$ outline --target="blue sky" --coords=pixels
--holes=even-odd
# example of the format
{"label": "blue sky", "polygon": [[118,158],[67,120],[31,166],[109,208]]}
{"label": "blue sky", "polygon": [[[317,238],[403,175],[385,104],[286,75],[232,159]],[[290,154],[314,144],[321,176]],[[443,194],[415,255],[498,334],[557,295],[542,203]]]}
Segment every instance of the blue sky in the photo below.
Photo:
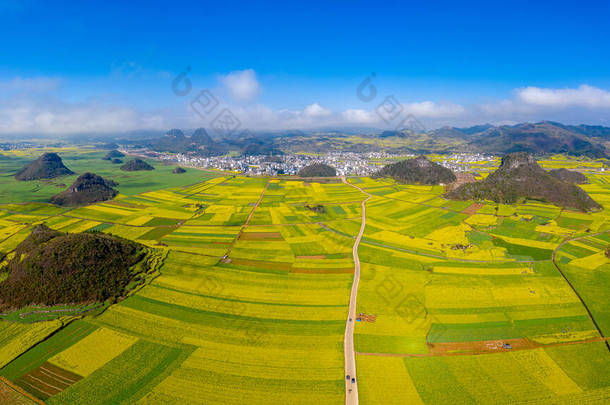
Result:
{"label": "blue sky", "polygon": [[[100,132],[140,129],[161,129],[167,126],[195,127],[208,125],[190,110],[190,102],[200,89],[208,89],[248,127],[278,129],[344,126],[383,127],[373,110],[390,94],[429,127],[487,122],[504,123],[547,119],[610,125],[610,2],[518,2],[312,2],[166,2],[12,1],[0,0],[0,133],[39,132],[59,133]],[[176,96],[171,90],[172,79],[188,66],[193,92],[186,96]],[[373,72],[378,97],[365,103],[356,97],[356,87]]]}

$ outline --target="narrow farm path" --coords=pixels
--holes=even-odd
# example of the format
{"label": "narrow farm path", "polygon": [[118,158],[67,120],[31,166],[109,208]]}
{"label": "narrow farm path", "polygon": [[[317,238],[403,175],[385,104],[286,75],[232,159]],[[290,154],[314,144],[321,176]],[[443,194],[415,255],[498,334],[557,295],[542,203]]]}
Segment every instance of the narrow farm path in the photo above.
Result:
{"label": "narrow farm path", "polygon": [[247,218],[245,222],[240,229],[238,234],[233,241],[229,247],[223,259],[225,260],[229,258],[230,254],[235,243],[239,240],[242,235],[245,228],[248,227],[250,221],[253,216],[255,211],[263,199],[265,193],[268,188],[271,179],[268,179],[257,201],[254,205]]}
{"label": "narrow farm path", "polygon": [[354,344],[354,325],[356,317],[356,307],[357,293],[360,276],[360,262],[358,254],[358,248],[366,226],[366,203],[372,196],[357,186],[348,182],[345,177],[341,177],[343,182],[357,189],[362,193],[367,195],[367,198],[361,202],[362,216],[360,229],[353,246],[354,274],[350,297],[348,316],[344,338],[345,383],[346,395],[346,405],[356,405],[359,403],[358,394],[358,382],[356,378],[356,368]]}

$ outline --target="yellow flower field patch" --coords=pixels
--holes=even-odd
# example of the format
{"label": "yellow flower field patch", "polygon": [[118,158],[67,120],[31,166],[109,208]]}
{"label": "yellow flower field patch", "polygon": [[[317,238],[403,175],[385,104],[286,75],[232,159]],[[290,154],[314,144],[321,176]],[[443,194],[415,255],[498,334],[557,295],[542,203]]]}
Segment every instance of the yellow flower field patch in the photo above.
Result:
{"label": "yellow flower field patch", "polygon": [[89,375],[117,356],[121,354],[138,340],[138,338],[130,336],[105,328],[99,328],[89,335],[69,348],[49,359],[49,362],[64,369],[85,377]]}

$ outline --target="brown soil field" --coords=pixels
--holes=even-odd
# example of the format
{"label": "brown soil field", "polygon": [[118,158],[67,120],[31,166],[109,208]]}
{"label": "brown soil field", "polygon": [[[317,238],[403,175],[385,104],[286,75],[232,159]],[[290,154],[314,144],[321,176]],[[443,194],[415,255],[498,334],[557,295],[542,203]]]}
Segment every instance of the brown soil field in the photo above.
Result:
{"label": "brown soil field", "polygon": [[284,240],[282,234],[278,232],[244,232],[240,234],[239,240]]}
{"label": "brown soil field", "polygon": [[445,186],[445,192],[448,193],[463,184],[475,182],[476,180],[473,174],[471,173],[457,172],[456,174],[455,172],[456,180],[456,181]]}
{"label": "brown soil field", "polygon": [[[485,341],[463,342],[439,343],[429,343],[430,353],[381,353],[357,352],[357,354],[362,355],[389,357],[423,357],[446,356],[473,355],[479,355],[511,351],[528,350],[545,347],[551,347],[602,342],[610,340],[610,338],[597,337],[589,339],[576,341],[554,343],[544,345],[533,341],[527,338],[509,339]],[[507,343],[509,347],[505,346]]]}
{"label": "brown soil field", "polygon": [[437,355],[473,354],[478,354],[528,349],[532,349],[540,346],[540,345],[526,338],[519,338],[517,339],[494,340],[486,341],[463,342],[439,343],[429,344],[431,355]]}
{"label": "brown soil field", "polygon": [[81,379],[83,377],[58,367],[46,362],[46,363],[24,375],[15,381],[16,385],[24,389],[28,392],[41,399],[45,400],[54,395],[64,390]]}
{"label": "brown soil field", "polygon": [[462,213],[468,215],[472,215],[474,214],[485,205],[481,203],[474,203],[462,211]]}

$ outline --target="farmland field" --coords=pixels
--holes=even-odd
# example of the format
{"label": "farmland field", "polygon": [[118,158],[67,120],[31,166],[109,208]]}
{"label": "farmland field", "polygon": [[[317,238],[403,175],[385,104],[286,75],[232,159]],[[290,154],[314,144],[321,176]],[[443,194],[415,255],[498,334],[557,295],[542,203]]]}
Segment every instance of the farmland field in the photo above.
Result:
{"label": "farmland field", "polygon": [[[610,335],[608,297],[610,262],[604,252],[610,243],[610,182],[604,173],[586,173],[591,182],[582,187],[606,209],[586,215],[531,200],[512,205],[445,200],[443,187],[402,185],[386,179],[351,178],[344,182],[317,183],[290,179],[235,176],[192,169],[179,176],[171,174],[173,167],[154,162],[156,173],[122,172],[101,158],[102,151],[79,149],[58,150],[67,166],[78,173],[88,169],[120,183],[116,199],[79,208],[58,208],[45,202],[64,185],[73,182],[75,175],[48,182],[17,182],[9,175],[40,150],[13,152],[0,162],[0,252],[9,255],[39,222],[64,232],[100,231],[130,239],[166,253],[159,275],[134,294],[96,314],[81,315],[82,308],[56,308],[63,316],[48,320],[36,309],[0,316],[0,377],[28,395],[51,404],[156,403],[281,404],[336,404],[345,402],[343,341],[354,269],[352,249],[361,222],[361,202],[370,194],[366,207],[367,224],[358,250],[361,268],[354,339],[360,403],[491,404],[530,403],[606,403],[610,398],[610,350],[604,338]],[[0,384],[0,399],[12,395],[24,404],[33,400]],[[542,161],[548,167],[573,167],[569,158]]]}

